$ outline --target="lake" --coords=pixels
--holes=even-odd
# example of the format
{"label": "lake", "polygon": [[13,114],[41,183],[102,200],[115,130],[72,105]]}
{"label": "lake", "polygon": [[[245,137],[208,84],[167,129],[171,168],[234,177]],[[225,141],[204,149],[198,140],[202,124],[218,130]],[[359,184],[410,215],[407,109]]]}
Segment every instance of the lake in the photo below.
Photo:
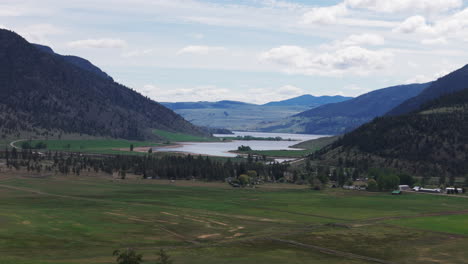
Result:
{"label": "lake", "polygon": [[[242,136],[265,137],[281,137],[283,141],[250,140],[235,140],[228,142],[182,142],[179,146],[171,147],[163,147],[165,148],[158,147],[154,148],[154,151],[174,152],[181,152],[195,154],[228,157],[236,157],[237,154],[228,152],[232,150],[237,150],[239,146],[243,145],[246,146],[250,146],[252,150],[301,150],[289,147],[301,142],[328,136],[326,135],[297,134],[277,133],[247,132],[233,131],[234,135],[215,134],[214,137],[233,137]],[[291,141],[287,141],[287,139],[291,139]]]}

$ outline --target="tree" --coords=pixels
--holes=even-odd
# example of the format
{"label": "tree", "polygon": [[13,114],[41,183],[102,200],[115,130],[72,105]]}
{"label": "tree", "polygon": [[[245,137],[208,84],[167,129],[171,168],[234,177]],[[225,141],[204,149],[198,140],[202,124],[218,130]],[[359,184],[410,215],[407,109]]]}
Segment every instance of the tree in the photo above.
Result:
{"label": "tree", "polygon": [[411,175],[407,174],[400,174],[398,175],[400,179],[400,184],[405,185],[412,186],[410,187],[414,186],[415,182],[415,180]]}
{"label": "tree", "polygon": [[337,178],[338,183],[338,186],[343,186],[345,184],[346,178],[344,173],[343,168],[340,167],[338,171],[338,176],[337,174],[338,180]]}
{"label": "tree", "polygon": [[384,191],[393,190],[397,188],[400,182],[400,178],[397,175],[393,174],[383,174],[378,177],[377,181],[379,189],[379,190]]}
{"label": "tree", "polygon": [[170,257],[163,249],[159,249],[161,250],[156,254],[158,255],[158,259],[156,263],[157,264],[172,264],[173,262],[170,258]]}
{"label": "tree", "polygon": [[116,260],[117,264],[139,264],[143,262],[143,259],[142,254],[137,254],[135,250],[130,248],[127,248],[125,251],[121,252],[120,250],[116,250],[113,252],[113,256],[117,256]]}
{"label": "tree", "polygon": [[148,152],[150,155],[153,151],[152,148],[149,148]]}
{"label": "tree", "polygon": [[258,175],[256,171],[254,170],[249,170],[248,169],[247,174],[250,178],[256,178]]}
{"label": "tree", "polygon": [[121,179],[125,179],[126,177],[126,170],[122,168],[119,172],[119,177],[120,175]]}
{"label": "tree", "polygon": [[239,177],[239,181],[242,186],[243,186],[247,185],[250,181],[250,177],[249,176],[245,174],[241,174]]}
{"label": "tree", "polygon": [[134,149],[134,145],[132,143],[130,146],[130,151],[133,151]]}
{"label": "tree", "polygon": [[314,177],[309,179],[311,188],[314,190],[319,190],[323,189],[323,185],[321,181],[318,178]]}
{"label": "tree", "polygon": [[378,189],[378,187],[377,183],[374,179],[370,179],[367,183],[367,190],[370,191],[377,191]]}

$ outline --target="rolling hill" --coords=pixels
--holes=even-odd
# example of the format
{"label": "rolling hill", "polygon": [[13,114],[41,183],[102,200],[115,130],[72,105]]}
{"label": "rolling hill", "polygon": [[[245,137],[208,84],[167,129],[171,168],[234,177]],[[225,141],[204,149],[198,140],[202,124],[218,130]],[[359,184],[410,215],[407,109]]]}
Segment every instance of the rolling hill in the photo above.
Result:
{"label": "rolling hill", "polygon": [[113,81],[109,76],[88,61],[78,57],[55,54],[50,48],[31,44],[15,33],[7,30],[0,29],[0,102],[0,130],[3,135],[18,135],[23,131],[46,135],[50,133],[74,133],[130,139],[141,139],[154,137],[152,129],[160,129],[197,135],[206,135],[206,132],[188,122],[174,112],[130,89]]}
{"label": "rolling hill", "polygon": [[347,100],[352,99],[352,97],[336,96],[315,96],[308,94],[280,101],[270,102],[263,105],[266,106],[306,106],[310,108],[314,108],[326,104],[342,102]]}
{"label": "rolling hill", "polygon": [[415,100],[411,99],[410,102],[417,102],[422,106],[415,110],[416,104],[403,103],[392,111],[392,113],[406,113],[401,115],[390,115],[378,118],[345,135],[333,144],[323,150],[319,157],[332,162],[336,162],[340,159],[358,166],[363,164],[367,166],[392,168],[415,175],[426,177],[440,177],[440,183],[445,183],[447,177],[453,181],[454,177],[465,176],[468,170],[468,83],[466,79],[468,72],[468,67],[465,67],[437,80],[423,92],[425,94],[420,98],[436,98],[425,102],[420,99]]}
{"label": "rolling hill", "polygon": [[201,102],[180,102],[172,103],[166,102],[160,103],[175,111],[191,122],[197,125],[214,128],[225,128],[233,130],[256,130],[259,123],[272,122],[324,104],[344,101],[350,99],[350,97],[334,96],[323,96],[317,97],[310,95],[301,96],[282,101],[272,102],[262,105],[252,104],[235,101]]}
{"label": "rolling hill", "polygon": [[341,102],[323,105],[294,115],[286,118],[278,122],[264,124],[260,130],[266,132],[285,132],[335,135],[344,133],[353,129],[371,120],[376,117],[383,115],[409,98],[416,96],[429,86],[429,82],[425,84],[414,84],[394,86],[373,91],[362,95],[353,99]]}

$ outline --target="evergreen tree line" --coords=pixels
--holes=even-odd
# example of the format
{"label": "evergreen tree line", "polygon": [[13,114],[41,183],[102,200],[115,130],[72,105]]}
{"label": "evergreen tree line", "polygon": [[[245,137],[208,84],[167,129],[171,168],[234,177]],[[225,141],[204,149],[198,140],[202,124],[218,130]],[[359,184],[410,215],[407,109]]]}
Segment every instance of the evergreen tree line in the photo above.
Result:
{"label": "evergreen tree line", "polygon": [[188,156],[167,156],[159,157],[152,155],[139,156],[121,155],[91,155],[76,153],[50,152],[40,153],[26,149],[19,150],[15,149],[6,149],[0,153],[0,158],[6,160],[6,165],[10,168],[20,169],[22,167],[39,172],[44,171],[60,173],[65,175],[70,174],[78,175],[83,172],[104,172],[110,174],[117,172],[124,178],[127,173],[131,173],[142,176],[144,178],[169,179],[200,179],[208,181],[219,181],[230,177],[235,178],[250,171],[255,171],[258,176],[267,180],[276,181],[283,177],[289,165],[277,163],[268,164],[261,162],[256,162],[254,159],[250,158],[243,162],[234,162],[230,159],[224,160],[207,157],[187,155]]}

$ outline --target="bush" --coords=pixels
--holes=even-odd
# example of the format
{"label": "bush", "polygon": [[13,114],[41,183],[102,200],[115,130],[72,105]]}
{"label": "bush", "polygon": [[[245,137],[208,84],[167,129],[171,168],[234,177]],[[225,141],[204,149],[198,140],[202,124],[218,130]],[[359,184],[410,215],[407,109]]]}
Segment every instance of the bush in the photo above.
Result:
{"label": "bush", "polygon": [[245,185],[249,184],[250,180],[250,177],[249,176],[245,174],[241,174],[239,177],[239,183],[243,186],[247,186]]}
{"label": "bush", "polygon": [[317,178],[312,178],[310,181],[311,188],[314,190],[321,190],[323,189],[323,185],[321,181]]}
{"label": "bush", "polygon": [[373,192],[378,191],[378,187],[377,183],[374,179],[370,179],[367,184],[367,189],[368,191],[372,191]]}

